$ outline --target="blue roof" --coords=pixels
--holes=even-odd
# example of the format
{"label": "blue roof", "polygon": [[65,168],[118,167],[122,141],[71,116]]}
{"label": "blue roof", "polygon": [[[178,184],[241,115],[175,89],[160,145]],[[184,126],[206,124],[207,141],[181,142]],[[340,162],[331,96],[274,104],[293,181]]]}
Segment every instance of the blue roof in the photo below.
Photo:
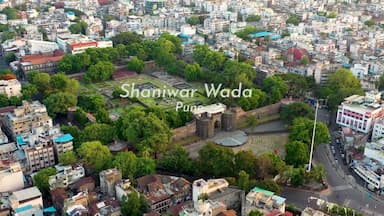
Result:
{"label": "blue roof", "polygon": [[277,39],[281,39],[283,37],[280,35],[274,35],[270,36],[270,39],[273,40]]}
{"label": "blue roof", "polygon": [[346,68],[350,68],[352,66],[350,64],[346,63],[342,65],[344,66],[342,67]]}
{"label": "blue roof", "polygon": [[76,14],[72,11],[68,11],[67,14],[70,15],[74,15]]}
{"label": "blue roof", "polygon": [[52,206],[44,209],[43,208],[43,212],[46,213],[55,213],[56,211],[56,209]]}
{"label": "blue roof", "polygon": [[73,140],[73,138],[71,134],[65,134],[61,136],[54,139],[54,142],[57,143],[61,143],[68,142]]}
{"label": "blue roof", "polygon": [[263,31],[265,32],[260,32],[249,34],[250,37],[253,38],[263,37],[271,35],[273,33],[267,32]]}
{"label": "blue roof", "polygon": [[193,35],[189,35],[184,33],[180,33],[178,36],[182,38],[191,38],[192,36]]}
{"label": "blue roof", "polygon": [[283,204],[284,203],[286,199],[282,197],[275,195],[273,195],[272,198],[274,200],[279,204]]}
{"label": "blue roof", "polygon": [[15,209],[15,212],[18,213],[25,211],[26,211],[33,208],[33,206],[31,205],[26,205],[26,206],[18,208]]}
{"label": "blue roof", "polygon": [[20,135],[19,134],[16,138],[16,141],[18,145],[26,145],[26,143]]}

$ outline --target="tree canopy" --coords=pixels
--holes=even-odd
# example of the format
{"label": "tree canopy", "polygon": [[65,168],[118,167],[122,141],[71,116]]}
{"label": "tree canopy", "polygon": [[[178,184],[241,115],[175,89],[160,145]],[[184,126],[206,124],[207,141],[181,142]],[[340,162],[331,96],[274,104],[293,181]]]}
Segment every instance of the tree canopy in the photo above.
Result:
{"label": "tree canopy", "polygon": [[144,62],[138,58],[137,57],[133,57],[129,62],[127,68],[128,66],[128,69],[137,73],[141,73],[143,70],[145,66]]}
{"label": "tree canopy", "polygon": [[308,145],[307,145],[300,141],[290,141],[286,146],[286,155],[285,160],[287,163],[288,164],[292,165],[295,167],[302,167],[303,165],[308,163],[309,158],[309,154]]}
{"label": "tree canopy", "polygon": [[51,167],[50,167],[39,170],[33,177],[34,184],[36,185],[36,186],[44,196],[49,196],[49,186],[48,182],[49,176],[55,175],[56,173],[56,169]]}
{"label": "tree canopy", "polygon": [[111,62],[105,61],[102,61],[90,66],[86,73],[84,77],[85,80],[89,82],[94,82],[109,80],[114,72],[114,66]]}
{"label": "tree canopy", "polygon": [[74,152],[72,151],[68,151],[59,155],[59,163],[63,164],[64,165],[69,165],[75,163],[77,160],[77,158]]}
{"label": "tree canopy", "polygon": [[63,114],[67,113],[69,107],[73,107],[76,106],[77,102],[77,98],[75,95],[65,92],[57,92],[59,93],[54,93],[49,95],[46,99],[43,100],[44,105],[47,107],[48,112],[51,117],[55,117],[58,114]]}
{"label": "tree canopy", "polygon": [[232,150],[221,146],[216,145],[213,143],[209,142],[203,148],[199,150],[199,157],[197,161],[198,166],[198,170],[201,174],[206,175],[210,175],[215,177],[219,177],[232,176],[233,174],[233,162],[234,154]]}
{"label": "tree canopy", "polygon": [[[301,117],[294,119],[290,130],[290,134],[289,137],[290,141],[300,141],[306,144],[307,144],[309,148],[311,143],[312,138],[312,134],[313,130],[314,122],[313,120],[306,118]],[[316,124],[315,141],[315,145],[320,145],[318,144],[326,143],[330,140],[330,136],[328,128],[325,124],[321,122],[317,122]]]}
{"label": "tree canopy", "polygon": [[144,196],[137,192],[133,192],[128,194],[128,197],[124,195],[121,204],[121,211],[123,215],[136,216],[141,216],[144,214],[143,213],[147,212],[147,204],[146,200]]}
{"label": "tree canopy", "polygon": [[262,88],[264,92],[267,92],[268,96],[268,102],[271,103],[275,103],[279,101],[286,95],[288,90],[288,86],[282,78],[274,75],[265,79],[263,82],[263,88]]}
{"label": "tree canopy", "polygon": [[94,169],[94,171],[99,172],[105,169],[109,168],[110,165],[112,161],[112,155],[110,152],[109,148],[98,141],[94,141],[90,142],[86,142],[82,143],[80,147],[78,148],[78,152],[79,156],[83,159],[86,165]]}
{"label": "tree canopy", "polygon": [[295,102],[290,104],[289,104],[282,107],[280,113],[280,117],[284,122],[285,124],[290,125],[291,125],[294,119],[298,117],[304,117],[309,119],[313,119],[314,117],[314,112],[312,108],[307,104],[303,102]]}
{"label": "tree canopy", "polygon": [[84,34],[85,36],[88,25],[87,23],[83,21],[80,21],[76,23],[69,26],[69,31],[73,34]]}

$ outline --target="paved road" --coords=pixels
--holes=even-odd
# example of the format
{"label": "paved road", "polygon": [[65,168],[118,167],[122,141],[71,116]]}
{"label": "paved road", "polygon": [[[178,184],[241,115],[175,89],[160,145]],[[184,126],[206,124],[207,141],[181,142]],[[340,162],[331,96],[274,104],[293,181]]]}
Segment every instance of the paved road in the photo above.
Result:
{"label": "paved road", "polygon": [[[332,153],[331,152],[328,144],[324,144],[316,147],[314,154],[314,163],[322,163],[327,173],[327,180],[329,187],[329,189],[320,193],[318,192],[313,192],[298,190],[290,188],[284,188],[283,195],[288,199],[288,203],[294,203],[298,208],[305,208],[307,201],[310,196],[315,196],[333,202],[350,207],[357,210],[365,213],[365,215],[384,215],[384,201],[377,199],[372,195],[363,187],[356,183],[356,180],[349,173],[345,174],[347,168],[342,165],[340,158],[336,161]],[[320,117],[319,120],[325,120],[327,116],[326,112],[318,116]],[[339,157],[341,156],[337,155],[335,156]]]}

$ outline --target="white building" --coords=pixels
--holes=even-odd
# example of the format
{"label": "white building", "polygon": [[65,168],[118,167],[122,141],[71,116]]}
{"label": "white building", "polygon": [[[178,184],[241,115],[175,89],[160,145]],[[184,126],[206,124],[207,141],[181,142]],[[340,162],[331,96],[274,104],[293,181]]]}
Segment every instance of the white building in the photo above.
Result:
{"label": "white building", "polygon": [[364,180],[367,184],[372,186],[376,189],[380,189],[384,187],[384,175],[378,175],[375,171],[371,169],[370,165],[369,165],[365,163],[355,163],[353,167],[352,168],[354,172]]}
{"label": "white building", "polygon": [[[8,138],[1,128],[0,129],[0,144],[5,144],[9,142]],[[1,151],[0,153],[1,155]]]}
{"label": "white building", "polygon": [[55,149],[57,156],[68,151],[72,151],[73,149],[73,138],[71,134],[65,134],[60,136],[59,136],[53,139],[53,141]]}
{"label": "white building", "polygon": [[115,188],[116,194],[116,198],[120,201],[122,201],[123,196],[127,196],[128,198],[128,194],[130,194],[133,189],[135,188],[131,187],[131,183],[129,179],[124,179],[126,180],[122,180],[116,183]]}
{"label": "white building", "polygon": [[62,166],[58,165],[54,167],[58,170],[56,175],[50,176],[48,181],[50,189],[52,190],[56,188],[66,188],[70,185],[81,179],[81,178],[85,176],[85,172],[84,167],[80,165],[75,167],[69,166]]}
{"label": "white building", "polygon": [[273,192],[265,190],[261,188],[255,187],[246,195],[245,213],[248,215],[252,210],[256,210],[260,211],[264,214],[267,214],[275,210],[279,211],[282,214],[286,213],[285,212],[285,198],[276,195],[275,196]]}
{"label": "white building", "polygon": [[16,79],[12,79],[10,80],[0,80],[0,94],[4,94],[8,96],[9,97],[14,96],[18,97],[21,96],[21,83]]}
{"label": "white building", "polygon": [[344,99],[344,100],[338,108],[337,115],[336,123],[341,126],[350,128],[359,132],[365,133],[369,133],[372,129],[375,120],[383,116],[383,107],[379,104],[381,95],[379,92],[367,92],[365,96],[354,95]]}
{"label": "white building", "polygon": [[372,136],[372,140],[375,141],[379,139],[384,137],[384,117],[377,119],[374,123],[373,127]]}
{"label": "white building", "polygon": [[199,196],[202,194],[209,194],[218,190],[226,188],[230,185],[229,184],[225,179],[211,179],[207,181],[203,180],[205,179],[200,179],[193,182],[192,196],[193,202],[197,202],[199,200]]}
{"label": "white building", "polygon": [[24,186],[24,179],[22,170],[20,165],[17,161],[17,163],[13,163],[6,166],[0,165],[0,193],[7,192],[11,192],[19,190],[23,188]]}
{"label": "white building", "polygon": [[10,204],[13,210],[14,209],[24,207],[30,205],[34,207],[42,207],[43,205],[42,195],[38,188],[36,187],[31,187],[25,189],[14,192],[12,194],[9,198]]}

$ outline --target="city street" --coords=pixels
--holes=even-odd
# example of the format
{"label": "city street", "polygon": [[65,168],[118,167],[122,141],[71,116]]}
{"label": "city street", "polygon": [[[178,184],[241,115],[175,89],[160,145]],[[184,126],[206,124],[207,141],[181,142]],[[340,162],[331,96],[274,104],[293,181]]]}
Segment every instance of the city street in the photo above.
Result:
{"label": "city street", "polygon": [[[313,192],[293,189],[291,188],[284,188],[283,195],[288,199],[288,203],[293,202],[298,208],[304,208],[307,202],[307,198],[311,196],[316,196],[328,201],[337,203],[360,211],[366,215],[384,215],[384,201],[375,197],[365,188],[356,182],[357,179],[350,175],[348,168],[343,165],[339,152],[336,155],[337,161],[331,152],[328,144],[324,144],[317,147],[314,152],[314,163],[322,163],[327,173],[327,182],[330,188],[321,192]],[[319,110],[319,121],[325,121],[329,114],[322,110]],[[332,135],[332,143],[336,138]],[[335,127],[331,127],[335,132]],[[335,133],[331,131],[331,135]]]}

